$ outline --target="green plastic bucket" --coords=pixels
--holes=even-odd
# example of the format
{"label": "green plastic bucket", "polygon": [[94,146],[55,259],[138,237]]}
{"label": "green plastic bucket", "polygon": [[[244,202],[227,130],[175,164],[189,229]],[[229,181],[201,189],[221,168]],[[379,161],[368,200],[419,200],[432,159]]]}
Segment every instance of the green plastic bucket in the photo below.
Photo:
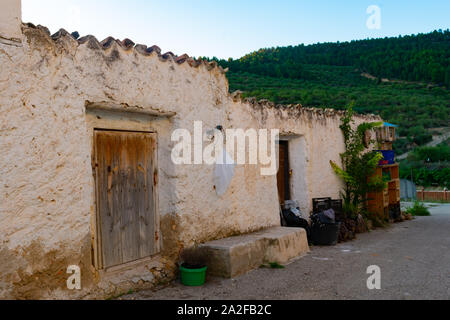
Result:
{"label": "green plastic bucket", "polygon": [[204,285],[206,276],[207,267],[206,267],[199,269],[189,269],[182,266],[180,267],[181,277],[181,281],[183,285],[192,287]]}

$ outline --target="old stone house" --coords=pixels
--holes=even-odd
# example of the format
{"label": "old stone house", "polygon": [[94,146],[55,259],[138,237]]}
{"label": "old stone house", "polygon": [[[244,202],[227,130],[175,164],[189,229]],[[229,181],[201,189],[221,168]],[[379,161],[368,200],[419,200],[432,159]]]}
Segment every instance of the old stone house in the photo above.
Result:
{"label": "old stone house", "polygon": [[[93,36],[75,37],[62,29],[52,36],[45,27],[21,23],[20,0],[2,0],[0,18],[0,298],[102,298],[138,287],[147,287],[175,278],[180,249],[194,244],[250,233],[280,225],[278,176],[261,176],[259,165],[237,165],[231,184],[224,195],[218,196],[214,187],[214,165],[176,165],[170,160],[174,143],[170,137],[176,128],[193,129],[195,121],[202,121],[205,128],[279,129],[288,157],[290,175],[284,183],[291,199],[298,200],[303,212],[310,212],[312,198],[326,196],[338,197],[341,185],[329,164],[330,159],[339,163],[339,154],[344,151],[343,139],[339,128],[342,112],[303,108],[299,105],[281,106],[265,101],[242,99],[239,93],[230,94],[225,71],[214,63],[195,60],[186,55],[163,54],[157,46],[137,45],[127,39],[120,41],[110,37],[100,42]],[[71,290],[66,288],[67,268],[72,264],[81,268],[82,290]],[[113,189],[112,180],[122,178],[134,185],[126,190]],[[359,116],[358,121],[379,120],[373,116]],[[104,207],[112,203],[114,213],[105,214]]]}

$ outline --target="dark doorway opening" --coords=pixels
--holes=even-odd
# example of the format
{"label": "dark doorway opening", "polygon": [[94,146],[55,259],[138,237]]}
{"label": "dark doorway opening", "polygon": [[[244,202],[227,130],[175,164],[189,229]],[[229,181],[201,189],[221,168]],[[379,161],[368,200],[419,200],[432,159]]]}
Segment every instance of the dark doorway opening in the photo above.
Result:
{"label": "dark doorway opening", "polygon": [[279,168],[277,176],[278,191],[279,195],[279,199],[281,204],[288,200],[291,200],[290,183],[290,174],[289,153],[289,145],[288,141],[279,141]]}

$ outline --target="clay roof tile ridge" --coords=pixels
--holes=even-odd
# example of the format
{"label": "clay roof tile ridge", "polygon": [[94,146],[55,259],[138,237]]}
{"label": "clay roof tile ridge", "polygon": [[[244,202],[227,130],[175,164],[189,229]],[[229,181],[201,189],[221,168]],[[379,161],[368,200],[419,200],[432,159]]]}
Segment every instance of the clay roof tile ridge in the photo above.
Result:
{"label": "clay roof tile ridge", "polygon": [[119,43],[125,50],[129,50],[133,48],[134,48],[135,44],[133,41],[127,38],[126,37],[123,41],[119,41]]}
{"label": "clay roof tile ridge", "polygon": [[116,40],[112,37],[110,36],[106,38],[100,42],[100,46],[101,45],[103,49],[107,49],[111,47]]}

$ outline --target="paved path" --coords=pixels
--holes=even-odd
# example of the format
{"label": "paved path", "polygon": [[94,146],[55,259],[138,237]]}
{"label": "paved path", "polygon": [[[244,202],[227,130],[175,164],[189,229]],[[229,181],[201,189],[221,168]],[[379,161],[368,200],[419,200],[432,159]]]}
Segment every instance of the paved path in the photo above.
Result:
{"label": "paved path", "polygon": [[[450,299],[450,204],[446,205],[432,205],[432,217],[422,217],[387,228],[360,235],[357,240],[333,247],[314,247],[309,255],[290,264],[284,269],[259,269],[233,280],[209,279],[205,287],[195,288],[187,288],[176,282],[166,288],[156,292],[146,291],[122,297],[126,299],[216,299],[224,300],[235,299],[257,300],[272,299],[285,299],[289,300],[308,299]],[[379,265],[382,273],[382,290],[368,290],[366,284],[368,276],[365,271],[369,265]]]}

